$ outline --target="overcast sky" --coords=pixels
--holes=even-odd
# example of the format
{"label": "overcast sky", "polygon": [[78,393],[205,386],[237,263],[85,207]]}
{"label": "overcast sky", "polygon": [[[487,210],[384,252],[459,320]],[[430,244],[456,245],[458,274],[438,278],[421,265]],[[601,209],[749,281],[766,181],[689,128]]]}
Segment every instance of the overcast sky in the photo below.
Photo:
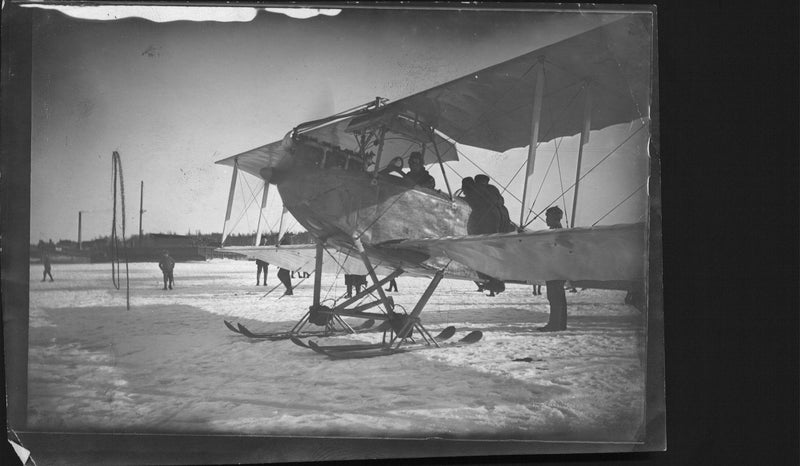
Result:
{"label": "overcast sky", "polygon": [[[74,19],[56,11],[41,10],[35,15],[32,86],[31,240],[77,239],[77,211],[83,211],[83,240],[111,233],[112,183],[112,151],[121,152],[126,193],[127,234],[138,233],[139,183],[144,180],[144,232],[221,232],[232,169],[213,162],[283,137],[295,125],[370,101],[379,95],[394,100],[558,41],[618,17],[600,14],[344,9],[338,15],[298,19],[262,10],[249,22],[153,22],[138,18],[103,21]],[[645,128],[582,182],[578,224],[590,225],[645,182],[648,168],[645,148],[649,134]],[[507,183],[522,164],[528,149],[514,149],[502,155],[463,147],[465,155],[496,177],[499,185]],[[594,133],[584,155],[583,168],[587,170],[642,124],[635,122]],[[251,177],[239,185],[233,218],[238,220],[235,232],[255,232],[256,211],[240,217],[244,201],[259,188],[258,180]],[[605,224],[643,220],[646,196],[642,189],[600,223]],[[574,183],[577,137],[562,140],[558,157],[564,188]],[[541,146],[531,189],[535,195],[552,158],[554,143]],[[554,162],[536,204],[545,206],[559,194],[558,166]],[[453,185],[461,185],[455,173],[466,176],[479,172],[470,162],[460,161],[447,171]],[[267,225],[277,229],[280,202],[273,187]],[[507,194],[506,201],[514,219],[518,219],[520,205]],[[522,187],[519,176],[509,188],[519,197]],[[430,167],[439,187],[444,187],[438,167]]]}

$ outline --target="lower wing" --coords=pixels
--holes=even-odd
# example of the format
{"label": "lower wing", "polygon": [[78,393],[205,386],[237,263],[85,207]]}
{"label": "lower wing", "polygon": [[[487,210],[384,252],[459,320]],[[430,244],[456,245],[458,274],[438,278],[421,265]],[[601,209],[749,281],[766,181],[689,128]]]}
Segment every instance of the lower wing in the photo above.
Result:
{"label": "lower wing", "polygon": [[644,223],[637,223],[597,227],[550,230],[532,232],[450,237],[434,239],[407,240],[385,246],[427,253],[431,257],[445,257],[461,263],[474,270],[504,281],[521,281],[532,283],[550,280],[569,280],[574,283],[593,283],[597,287],[625,288],[628,282],[640,282],[645,278],[646,262],[646,231]]}

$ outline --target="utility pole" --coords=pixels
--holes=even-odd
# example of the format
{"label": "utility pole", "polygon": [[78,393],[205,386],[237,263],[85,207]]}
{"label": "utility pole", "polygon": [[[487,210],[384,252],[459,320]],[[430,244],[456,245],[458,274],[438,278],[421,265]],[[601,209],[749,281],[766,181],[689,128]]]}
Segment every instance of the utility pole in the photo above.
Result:
{"label": "utility pole", "polygon": [[83,211],[79,211],[78,222],[78,250],[82,250],[81,231],[82,233],[82,215]]}
{"label": "utility pole", "polygon": [[143,230],[142,227],[142,217],[144,212],[143,207],[143,179],[140,183],[140,199],[139,222],[139,247],[142,247]]}

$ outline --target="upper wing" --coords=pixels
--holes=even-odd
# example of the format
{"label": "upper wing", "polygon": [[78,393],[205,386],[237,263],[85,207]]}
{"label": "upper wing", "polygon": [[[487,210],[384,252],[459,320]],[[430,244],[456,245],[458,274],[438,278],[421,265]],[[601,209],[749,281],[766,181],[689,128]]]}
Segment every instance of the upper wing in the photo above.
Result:
{"label": "upper wing", "polygon": [[[282,268],[294,271],[313,272],[315,267],[316,249],[315,245],[286,245],[284,246],[232,246],[219,248],[218,251],[235,253],[253,259],[259,259]],[[360,258],[354,255],[339,251],[327,246],[323,255],[323,273],[337,273],[341,270],[347,274],[367,275],[367,270]],[[378,261],[372,265],[378,275],[388,275],[395,269]]]}
{"label": "upper wing", "polygon": [[436,129],[458,143],[500,152],[530,145],[531,119],[538,68],[544,67],[544,85],[539,142],[546,142],[559,137],[574,135],[584,131],[584,108],[582,98],[577,98],[585,83],[590,83],[592,101],[591,130],[598,130],[612,125],[649,117],[652,34],[651,15],[632,14],[626,17],[518,57],[391,103],[353,122],[364,125],[370,120],[378,122],[392,115],[407,115]]}
{"label": "upper wing", "polygon": [[[585,129],[584,106],[579,94],[586,83],[590,83],[592,105],[590,130],[598,130],[612,125],[649,117],[651,86],[652,15],[633,14],[504,62],[377,108],[351,113],[309,129],[301,130],[302,134],[318,141],[353,150],[357,148],[354,132],[367,128],[383,127],[387,131],[385,153],[379,169],[388,164],[393,156],[406,154],[422,142],[426,142],[425,163],[437,162],[437,153],[444,161],[457,159],[457,152],[452,142],[421,128],[432,128],[458,143],[500,152],[530,145],[532,111],[538,68],[543,67],[545,81],[540,125],[539,142],[546,142],[559,137],[578,134]],[[283,139],[216,162],[231,166],[238,158],[240,169],[257,176],[262,167],[280,167],[290,161],[292,138],[288,135]]]}
{"label": "upper wing", "polygon": [[645,276],[646,257],[645,253],[646,231],[643,223],[618,225],[504,234],[481,235],[460,237],[448,237],[436,239],[408,240],[386,246],[421,251],[433,256],[445,256],[497,279],[536,282],[550,280],[591,281],[641,281]]}

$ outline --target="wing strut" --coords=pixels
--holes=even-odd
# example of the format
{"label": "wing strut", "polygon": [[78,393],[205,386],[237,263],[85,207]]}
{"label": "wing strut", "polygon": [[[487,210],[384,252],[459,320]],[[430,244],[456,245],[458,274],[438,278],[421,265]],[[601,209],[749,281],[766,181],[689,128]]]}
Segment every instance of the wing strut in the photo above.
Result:
{"label": "wing strut", "polygon": [[[441,172],[444,179],[450,200],[453,201],[453,196],[448,179],[445,172],[443,162],[437,146],[434,139],[433,130],[431,130],[431,141],[434,142],[432,145],[441,169]],[[424,150],[424,144],[422,149]],[[424,157],[424,151],[423,155]]]}
{"label": "wing strut", "polygon": [[585,88],[584,126],[580,136],[579,148],[578,153],[575,184],[574,186],[573,201],[571,216],[571,223],[570,228],[574,228],[577,215],[577,203],[578,197],[581,166],[583,150],[584,145],[588,143],[591,124],[592,98],[590,90],[590,83],[586,83]]}
{"label": "wing strut", "polygon": [[269,184],[269,178],[264,180],[264,184],[261,205],[260,207],[254,246],[259,246],[261,243],[261,239],[263,231],[262,228],[262,218],[264,218],[264,223],[266,223],[265,210],[268,198]]}
{"label": "wing strut", "polygon": [[316,243],[315,270],[313,297],[313,306],[317,308],[320,304],[321,288],[322,265],[324,250],[324,245],[322,241],[318,239]]}
{"label": "wing strut", "polygon": [[[374,284],[377,284],[379,281],[372,265],[360,239],[355,238],[354,243],[369,274]],[[377,288],[381,300],[384,304],[386,311],[391,319],[394,315],[394,308],[393,303],[386,295],[382,286]]]}
{"label": "wing strut", "polygon": [[238,174],[238,159],[234,160],[234,164],[228,200],[226,213],[225,220],[223,227],[222,235],[221,240],[221,246],[223,246],[229,232],[226,231],[231,215],[233,200],[234,199],[236,182]]}
{"label": "wing strut", "polygon": [[520,214],[520,221],[519,225],[524,225],[524,215],[526,204],[527,187],[534,171],[537,145],[541,118],[542,101],[545,81],[544,70],[544,58],[540,57],[537,74],[531,122],[531,139],[527,161],[526,172],[524,183],[522,202],[522,208]]}
{"label": "wing strut", "polygon": [[375,168],[373,174],[373,184],[377,183],[377,179],[380,171],[379,169],[385,140],[386,128],[384,125],[379,131],[379,145],[376,156],[375,161]]}

